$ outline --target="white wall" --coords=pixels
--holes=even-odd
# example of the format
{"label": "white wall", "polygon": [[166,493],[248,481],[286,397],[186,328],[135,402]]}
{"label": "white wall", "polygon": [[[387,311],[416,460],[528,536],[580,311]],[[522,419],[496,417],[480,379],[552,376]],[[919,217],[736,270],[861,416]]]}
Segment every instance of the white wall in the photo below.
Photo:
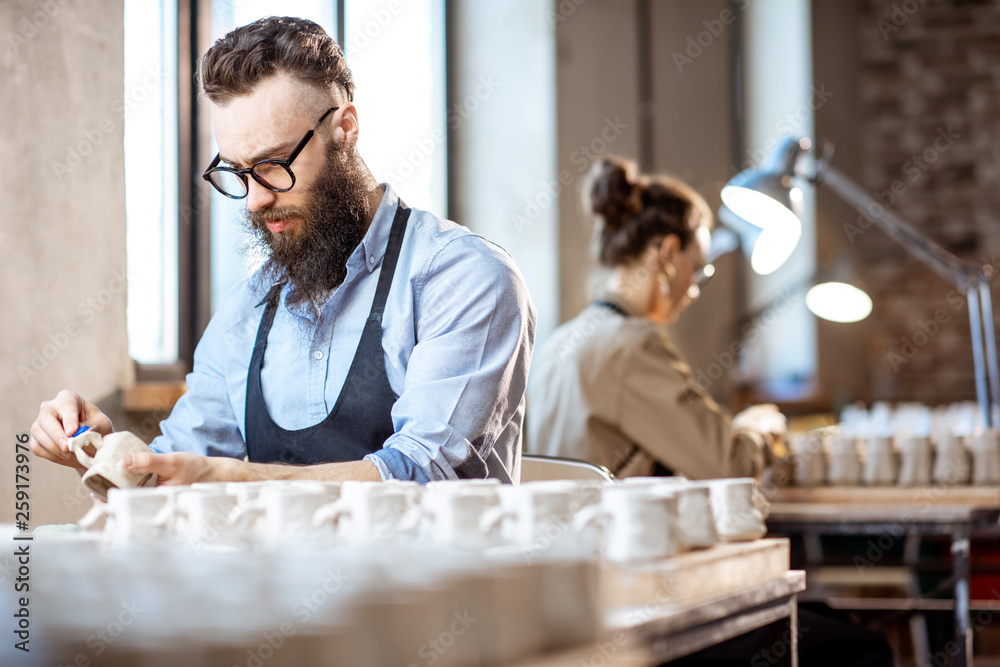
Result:
{"label": "white wall", "polygon": [[[14,520],[14,435],[28,431],[42,400],[52,398],[61,388],[72,388],[93,400],[108,395],[130,378],[126,341],[124,156],[123,151],[123,8],[121,0],[40,3],[27,0],[4,0],[0,5],[0,81],[4,90],[0,117],[0,196],[5,208],[0,224],[0,419],[0,523]],[[83,488],[74,471],[37,459],[30,466],[31,526],[72,521],[86,510],[77,491]]]}
{"label": "white wall", "polygon": [[453,2],[449,6],[452,35],[451,52],[452,73],[449,118],[450,191],[449,217],[505,247],[523,273],[538,313],[538,340],[542,340],[558,323],[558,195],[559,185],[556,163],[555,23],[546,0],[505,0],[501,2]]}

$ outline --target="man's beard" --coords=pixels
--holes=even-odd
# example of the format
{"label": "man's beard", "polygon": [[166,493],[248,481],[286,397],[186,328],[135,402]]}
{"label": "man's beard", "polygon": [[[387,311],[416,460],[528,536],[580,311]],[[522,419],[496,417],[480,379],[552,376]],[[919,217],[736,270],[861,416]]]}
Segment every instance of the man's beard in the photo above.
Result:
{"label": "man's beard", "polygon": [[[251,237],[250,245],[268,250],[268,258],[263,266],[264,273],[275,280],[287,280],[292,284],[286,300],[289,305],[304,301],[317,302],[317,298],[342,284],[347,274],[346,262],[362,240],[371,212],[367,180],[358,162],[339,146],[331,143],[326,149],[326,163],[316,182],[307,193],[304,205],[300,207],[277,207],[254,212],[246,211],[244,223]],[[299,223],[291,235],[286,232],[272,233],[266,226],[267,222],[285,219],[295,217]]]}

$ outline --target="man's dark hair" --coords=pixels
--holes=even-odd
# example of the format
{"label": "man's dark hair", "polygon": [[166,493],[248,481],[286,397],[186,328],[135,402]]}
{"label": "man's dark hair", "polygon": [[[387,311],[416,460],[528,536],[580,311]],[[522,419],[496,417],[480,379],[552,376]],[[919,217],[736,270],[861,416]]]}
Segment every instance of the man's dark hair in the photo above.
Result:
{"label": "man's dark hair", "polygon": [[286,73],[321,90],[329,90],[336,87],[346,93],[348,101],[353,101],[354,89],[353,77],[346,64],[342,48],[319,25],[306,19],[291,17],[268,17],[235,29],[217,41],[203,57],[200,70],[201,85],[206,96],[215,104],[224,105],[233,99],[251,93],[260,82],[278,73]]}

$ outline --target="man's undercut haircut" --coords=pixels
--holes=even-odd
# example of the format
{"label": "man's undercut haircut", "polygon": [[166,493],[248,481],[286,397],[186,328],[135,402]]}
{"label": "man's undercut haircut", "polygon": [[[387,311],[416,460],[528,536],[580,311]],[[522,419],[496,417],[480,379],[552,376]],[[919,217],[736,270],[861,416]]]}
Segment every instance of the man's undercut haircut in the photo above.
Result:
{"label": "man's undercut haircut", "polygon": [[200,70],[201,85],[205,95],[216,105],[223,106],[235,98],[249,94],[263,81],[278,73],[286,73],[318,89],[329,91],[337,98],[346,93],[347,101],[353,101],[354,91],[353,77],[346,64],[342,48],[319,25],[309,20],[292,17],[268,17],[237,28],[218,40],[203,57]]}

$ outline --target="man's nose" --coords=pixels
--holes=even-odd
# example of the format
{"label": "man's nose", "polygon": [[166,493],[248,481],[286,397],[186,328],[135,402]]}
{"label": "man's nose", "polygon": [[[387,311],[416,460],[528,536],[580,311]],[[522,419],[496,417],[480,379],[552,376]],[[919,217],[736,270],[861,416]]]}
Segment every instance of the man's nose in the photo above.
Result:
{"label": "man's nose", "polygon": [[275,204],[277,197],[277,193],[271,191],[261,185],[252,178],[248,178],[248,184],[247,207],[250,212],[257,212],[269,208]]}

